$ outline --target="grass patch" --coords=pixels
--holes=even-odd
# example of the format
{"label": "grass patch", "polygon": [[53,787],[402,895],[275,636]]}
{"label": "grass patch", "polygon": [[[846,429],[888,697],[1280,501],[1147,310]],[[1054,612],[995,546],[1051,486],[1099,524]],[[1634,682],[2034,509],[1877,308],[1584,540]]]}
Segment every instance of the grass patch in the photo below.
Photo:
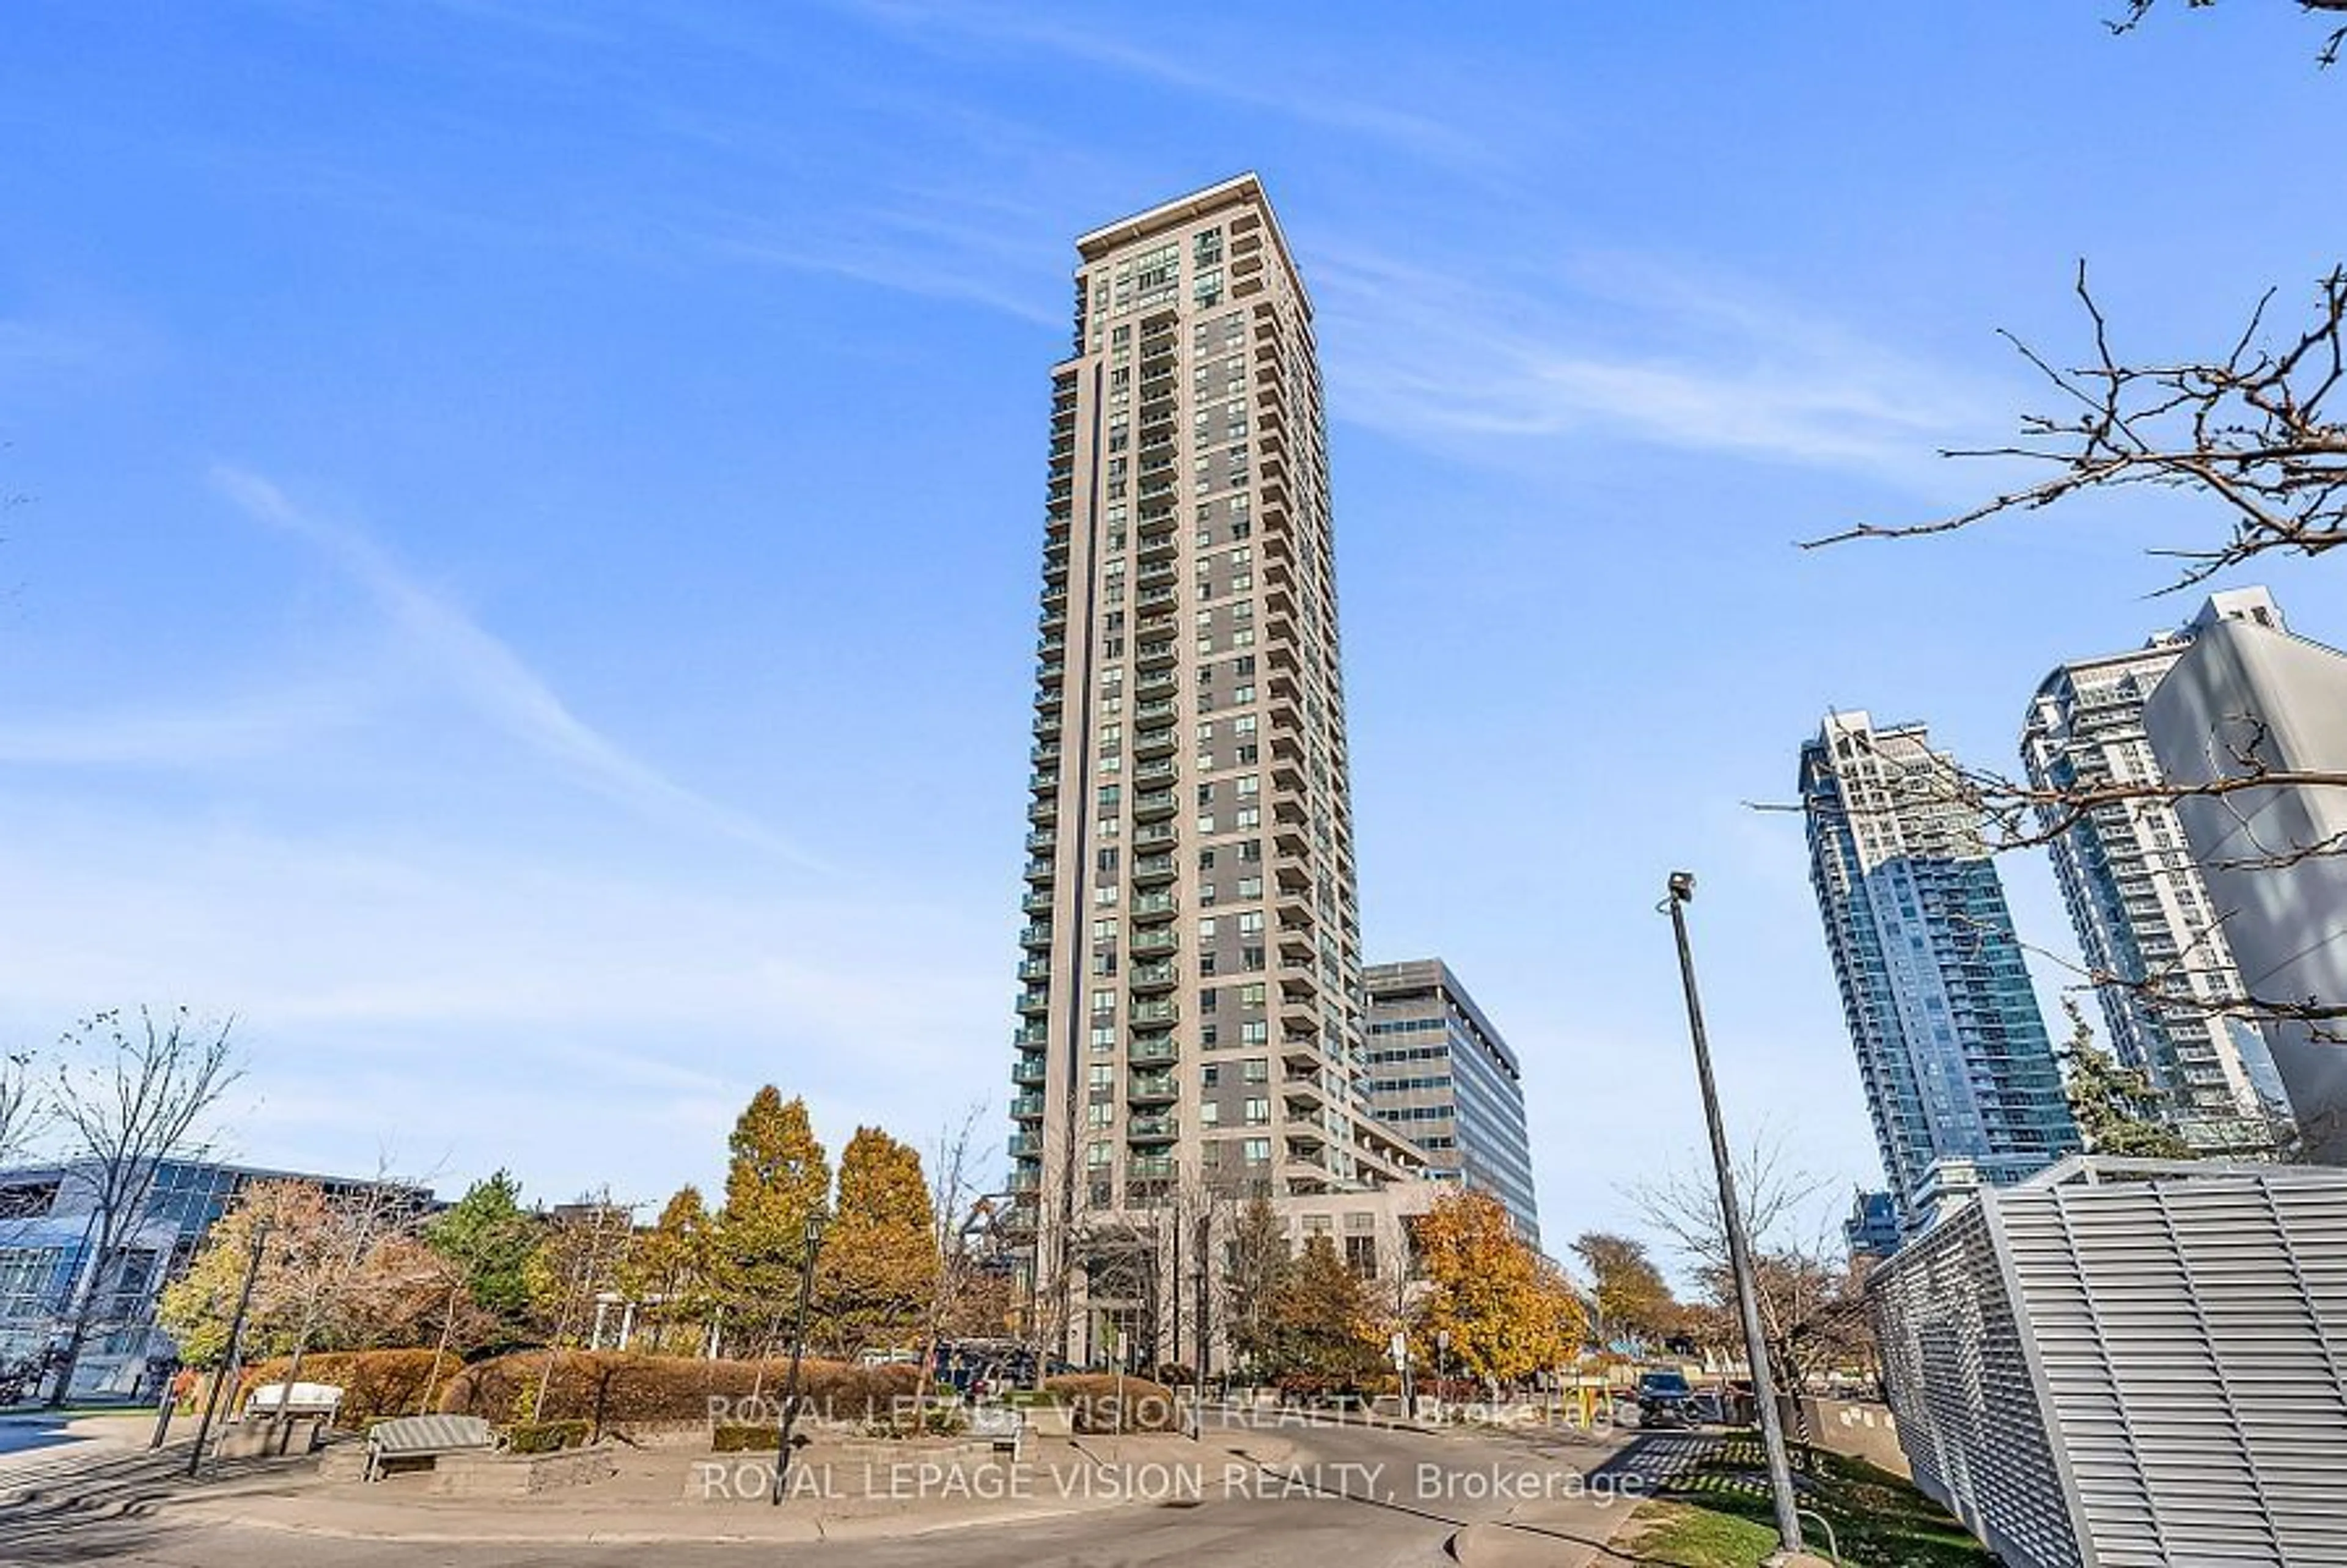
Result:
{"label": "grass patch", "polygon": [[[1860,1460],[1797,1446],[1791,1454],[1803,1507],[1829,1522],[1844,1563],[1871,1568],[1994,1568],[1995,1560],[1952,1518],[1906,1481]],[[1731,1436],[1705,1462],[1674,1480],[1634,1517],[1630,1546],[1637,1561],[1668,1568],[1755,1568],[1778,1545],[1763,1456],[1757,1438]],[[1804,1520],[1809,1552],[1823,1556],[1827,1542],[1812,1518]]]}

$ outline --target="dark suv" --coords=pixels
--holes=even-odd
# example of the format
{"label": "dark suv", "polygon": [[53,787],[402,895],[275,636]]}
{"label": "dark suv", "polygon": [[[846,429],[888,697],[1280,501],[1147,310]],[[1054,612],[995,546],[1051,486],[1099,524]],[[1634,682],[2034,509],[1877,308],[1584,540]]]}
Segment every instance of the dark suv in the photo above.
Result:
{"label": "dark suv", "polygon": [[1694,1427],[1697,1419],[1693,1392],[1685,1376],[1677,1371],[1659,1370],[1642,1373],[1637,1387],[1637,1400],[1642,1428],[1676,1427]]}

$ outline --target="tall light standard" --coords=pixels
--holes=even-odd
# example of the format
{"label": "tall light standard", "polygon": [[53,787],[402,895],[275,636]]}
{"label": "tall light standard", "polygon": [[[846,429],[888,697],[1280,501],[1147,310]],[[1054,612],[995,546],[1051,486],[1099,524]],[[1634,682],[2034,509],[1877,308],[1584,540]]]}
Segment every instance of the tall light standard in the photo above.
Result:
{"label": "tall light standard", "polygon": [[1785,1553],[1801,1553],[1804,1542],[1759,1313],[1744,1215],[1738,1200],[1701,1009],[1685,913],[1694,895],[1695,876],[1685,871],[1670,874],[1664,905],[1673,922],[1693,1047],[1718,1187],[1718,1194],[1768,1470],[1777,1529]]}
{"label": "tall light standard", "polygon": [[789,1364],[770,1502],[778,1506],[783,1500],[792,1452],[793,1431],[797,1412],[802,1362],[807,1330],[807,1322],[815,1263],[826,1216],[819,1207],[807,1214],[803,1234],[803,1261],[791,1358]]}

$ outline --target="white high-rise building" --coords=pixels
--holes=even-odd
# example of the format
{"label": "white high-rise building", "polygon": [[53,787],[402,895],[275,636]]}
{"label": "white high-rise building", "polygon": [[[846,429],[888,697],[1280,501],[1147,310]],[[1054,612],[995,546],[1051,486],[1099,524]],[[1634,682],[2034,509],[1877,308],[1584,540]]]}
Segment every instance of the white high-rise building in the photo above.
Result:
{"label": "white high-rise building", "polygon": [[[2122,1061],[2143,1071],[2159,1091],[2166,1119],[2201,1154],[2255,1157],[2271,1153],[2287,1129],[2287,1113],[2263,1038],[2253,1023],[2212,1009],[2213,1000],[2239,993],[2239,980],[2232,948],[2174,805],[2165,798],[2121,798],[2079,811],[2050,801],[2038,808],[2060,886],[2088,968],[2115,979],[2097,988],[2112,1049]],[[2191,647],[2191,630],[2158,634],[2138,651],[2065,663],[2048,675],[2031,702],[2020,748],[2031,786],[2050,795],[2161,783],[2163,775],[2145,723],[2146,703]]]}
{"label": "white high-rise building", "polygon": [[[2347,788],[2307,776],[2347,774],[2347,654],[2290,631],[2264,589],[2214,594],[2191,628],[2191,645],[2146,703],[2145,723],[2162,775],[2172,784],[2188,789],[2226,780],[2221,792],[2183,795],[2175,810],[2207,883],[2209,910],[2230,945],[2240,998],[2321,1008],[2347,1007]],[[2269,1020],[2264,1030],[2306,1153],[2329,1163],[2347,1162],[2347,1018]],[[2261,775],[2294,775],[2302,782],[2242,783]]]}

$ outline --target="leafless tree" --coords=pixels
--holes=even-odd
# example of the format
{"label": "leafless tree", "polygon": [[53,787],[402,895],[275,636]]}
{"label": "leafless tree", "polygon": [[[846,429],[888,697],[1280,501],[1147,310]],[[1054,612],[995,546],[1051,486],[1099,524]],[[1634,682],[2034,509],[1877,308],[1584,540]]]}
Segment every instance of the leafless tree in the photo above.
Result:
{"label": "leafless tree", "polygon": [[103,1302],[125,1283],[119,1276],[134,1248],[159,1168],[167,1160],[200,1157],[208,1149],[206,1122],[243,1071],[231,1041],[232,1021],[200,1024],[183,1006],[159,1018],[142,1006],[133,1020],[118,1010],[97,1013],[65,1034],[51,1102],[62,1132],[67,1180],[87,1189],[93,1209],[88,1239],[64,1314],[68,1325],[49,1402],[62,1406]]}
{"label": "leafless tree", "polygon": [[9,1163],[17,1152],[30,1142],[46,1107],[36,1087],[36,1058],[28,1050],[0,1055],[0,1166]]}
{"label": "leafless tree", "polygon": [[[1792,1389],[1839,1352],[1865,1317],[1846,1259],[1815,1203],[1829,1184],[1790,1162],[1780,1138],[1759,1134],[1734,1157],[1737,1190],[1751,1244],[1757,1301],[1768,1351]],[[1737,1344],[1735,1281],[1716,1179],[1708,1169],[1682,1163],[1627,1190],[1645,1225],[1678,1251],[1711,1299],[1717,1336]]]}
{"label": "leafless tree", "polygon": [[926,1401],[935,1380],[939,1343],[970,1292],[980,1261],[973,1252],[969,1235],[973,1208],[980,1199],[976,1167],[977,1132],[989,1107],[982,1101],[969,1106],[957,1124],[940,1131],[934,1143],[928,1170],[933,1237],[938,1261],[936,1281],[922,1323],[921,1378],[916,1388],[915,1430],[926,1430]]}

